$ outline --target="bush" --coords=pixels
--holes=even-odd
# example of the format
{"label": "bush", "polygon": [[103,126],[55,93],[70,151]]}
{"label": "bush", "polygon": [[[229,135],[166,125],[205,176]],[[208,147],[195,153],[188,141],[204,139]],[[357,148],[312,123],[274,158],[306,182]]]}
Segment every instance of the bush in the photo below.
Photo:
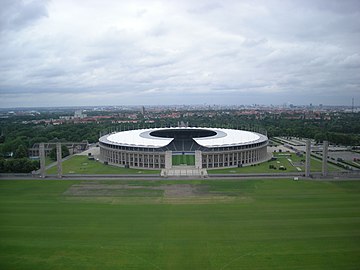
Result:
{"label": "bush", "polygon": [[40,165],[39,166],[39,161],[34,161],[27,158],[15,158],[11,159],[0,159],[0,172],[3,173],[29,173],[35,170],[39,169]]}

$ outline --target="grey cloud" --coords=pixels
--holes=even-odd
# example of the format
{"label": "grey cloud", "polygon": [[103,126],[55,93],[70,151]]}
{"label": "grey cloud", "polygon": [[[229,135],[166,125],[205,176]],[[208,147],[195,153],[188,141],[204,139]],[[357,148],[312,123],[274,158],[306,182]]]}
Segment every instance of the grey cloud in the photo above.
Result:
{"label": "grey cloud", "polygon": [[360,2],[357,0],[348,0],[344,1],[332,0],[302,0],[301,2],[306,4],[306,6],[315,8],[319,10],[320,11],[324,11],[324,10],[333,12],[334,13],[342,13],[344,14],[359,13],[360,7]]}
{"label": "grey cloud", "polygon": [[265,38],[261,38],[257,39],[247,39],[243,41],[242,45],[246,47],[253,47],[263,44],[267,43],[268,40]]}
{"label": "grey cloud", "polygon": [[168,28],[164,22],[161,23],[152,28],[149,32],[150,35],[157,37],[165,35],[170,32]]}
{"label": "grey cloud", "polygon": [[[135,7],[127,1],[110,1],[108,5],[100,5],[91,1],[84,7],[73,1],[56,0],[52,2],[29,2],[33,7],[32,11],[27,8],[19,9],[24,19],[17,20],[8,16],[5,22],[7,29],[23,29],[17,32],[8,31],[0,43],[0,84],[1,106],[12,103],[38,102],[45,96],[55,105],[61,100],[65,103],[110,104],[193,102],[201,100],[205,102],[255,103],[286,102],[296,97],[301,102],[324,99],[322,104],[342,102],[350,95],[358,96],[360,67],[360,44],[358,7],[355,2],[330,2],[330,7],[325,7],[328,1],[279,1],[275,0],[239,1],[136,1]],[[38,19],[45,15],[46,7],[49,14],[47,21]]]}
{"label": "grey cloud", "polygon": [[43,79],[46,78],[54,78],[63,76],[68,75],[70,71],[66,69],[62,68],[46,67],[48,68],[42,68],[38,70],[31,72],[33,73],[29,76],[35,77],[39,77]]}
{"label": "grey cloud", "polygon": [[0,31],[9,30],[18,30],[22,28],[27,26],[33,22],[43,17],[48,16],[46,5],[47,0],[37,0],[26,2],[19,0],[1,0],[0,17]]}
{"label": "grey cloud", "polygon": [[346,57],[343,61],[342,63],[345,67],[350,68],[360,68],[360,55],[356,53],[356,54],[351,55]]}
{"label": "grey cloud", "polygon": [[187,10],[191,13],[196,13],[194,14],[203,13],[207,13],[215,10],[220,9],[224,6],[218,2],[205,2],[199,1],[200,3],[201,4],[193,8]]}

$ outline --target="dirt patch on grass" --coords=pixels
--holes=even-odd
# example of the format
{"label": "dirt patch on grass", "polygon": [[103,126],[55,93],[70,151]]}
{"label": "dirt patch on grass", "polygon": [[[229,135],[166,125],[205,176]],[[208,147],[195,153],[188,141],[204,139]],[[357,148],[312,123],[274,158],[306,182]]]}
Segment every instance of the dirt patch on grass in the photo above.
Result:
{"label": "dirt patch on grass", "polygon": [[160,190],[142,186],[119,185],[107,184],[91,184],[86,183],[73,185],[63,194],[67,196],[84,197],[128,197],[145,196],[149,197],[158,196],[162,195],[162,191]]}
{"label": "dirt patch on grass", "polygon": [[64,192],[64,195],[69,196],[99,196],[103,197],[110,196],[108,197],[119,196],[130,196],[144,194],[150,195],[153,194],[163,195],[165,197],[185,197],[199,195],[203,194],[207,192],[205,186],[199,186],[187,184],[161,185],[163,186],[138,186],[122,184],[121,185],[115,184],[90,184],[86,183],[84,184],[80,184],[72,185],[68,190]]}
{"label": "dirt patch on grass", "polygon": [[173,185],[165,185],[158,187],[164,191],[164,197],[183,197],[196,196],[200,196],[208,193],[208,187],[204,185],[200,185],[180,184],[177,184]]}
{"label": "dirt patch on grass", "polygon": [[248,200],[246,198],[242,198],[224,193],[219,193],[209,192],[209,187],[205,185],[175,184],[155,186],[130,185],[126,184],[112,184],[90,183],[73,184],[68,190],[63,193],[68,199],[79,199],[87,201],[94,201],[111,203],[115,204],[122,203],[160,203],[183,204],[191,203],[197,204],[227,202],[239,199],[246,201]]}

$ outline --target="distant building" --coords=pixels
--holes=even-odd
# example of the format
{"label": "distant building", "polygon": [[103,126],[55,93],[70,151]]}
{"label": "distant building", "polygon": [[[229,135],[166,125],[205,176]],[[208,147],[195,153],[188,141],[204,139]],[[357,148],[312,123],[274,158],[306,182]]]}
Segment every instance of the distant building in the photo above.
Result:
{"label": "distant building", "polygon": [[80,110],[76,110],[78,111],[75,111],[74,116],[75,119],[82,119],[87,117],[87,115],[86,114],[82,114],[84,113]]}

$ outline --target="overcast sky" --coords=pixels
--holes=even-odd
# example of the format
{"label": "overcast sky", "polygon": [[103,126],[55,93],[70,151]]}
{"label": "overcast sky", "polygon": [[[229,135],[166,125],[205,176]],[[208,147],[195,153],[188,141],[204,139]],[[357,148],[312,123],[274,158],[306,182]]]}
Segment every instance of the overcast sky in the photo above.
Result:
{"label": "overcast sky", "polygon": [[287,103],[300,104],[351,105],[351,97],[355,98],[356,105],[360,105],[360,0],[340,0],[259,1],[165,0],[161,1],[99,0],[22,0],[0,0],[0,107],[29,106],[98,105],[206,104],[279,104]]}

